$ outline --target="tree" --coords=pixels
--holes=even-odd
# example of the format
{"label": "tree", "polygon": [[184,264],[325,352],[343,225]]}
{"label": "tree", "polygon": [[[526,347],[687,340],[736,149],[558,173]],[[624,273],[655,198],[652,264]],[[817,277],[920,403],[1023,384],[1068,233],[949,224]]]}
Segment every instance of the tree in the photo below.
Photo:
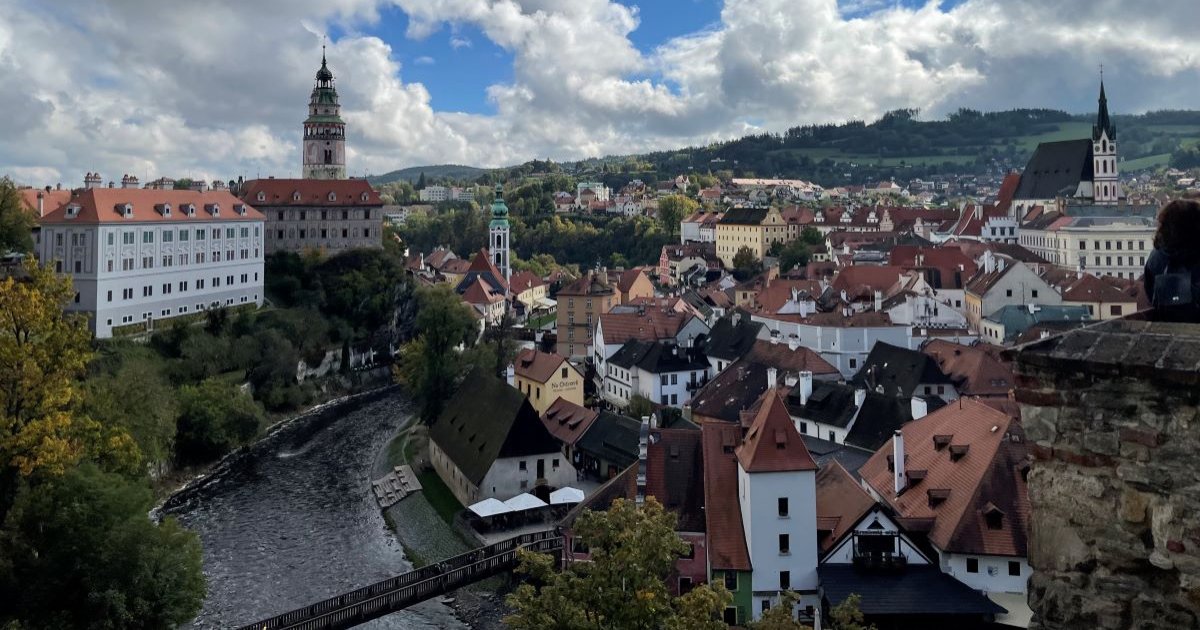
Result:
{"label": "tree", "polygon": [[445,401],[453,394],[461,374],[461,358],[456,348],[473,342],[476,329],[474,320],[467,306],[449,286],[439,284],[432,287],[422,288],[417,291],[418,310],[415,325],[418,337],[403,348],[393,374],[397,381],[407,386],[421,406],[421,419],[427,423],[433,422],[440,413]]}
{"label": "tree", "polygon": [[[163,370],[164,362],[142,346],[130,348],[117,359],[119,363],[114,369],[93,375],[84,384],[82,412],[103,426],[119,427],[128,433],[136,444],[143,463],[161,473],[172,458],[178,409],[175,393]],[[136,388],[136,395],[131,395],[132,388]]]}
{"label": "tree", "polygon": [[251,397],[239,388],[210,378],[197,386],[183,386],[179,392],[180,415],[177,423],[176,456],[181,463],[187,464],[211,461],[254,438],[260,430],[264,420],[263,411]]}
{"label": "tree", "polygon": [[659,221],[668,234],[673,236],[679,233],[681,221],[695,212],[699,209],[699,204],[690,198],[678,194],[665,197],[658,202],[657,215]]}
{"label": "tree", "polygon": [[801,239],[797,239],[786,244],[779,253],[779,264],[781,273],[785,273],[796,267],[799,267],[807,265],[811,256],[809,245]]}
{"label": "tree", "polygon": [[3,177],[0,181],[0,256],[10,252],[25,253],[31,252],[33,248],[32,232],[36,222],[33,214],[26,209],[16,188],[10,180]]}
{"label": "tree", "polygon": [[50,477],[61,475],[87,455],[114,467],[129,467],[137,457],[136,448],[128,435],[116,428],[102,426],[77,412],[81,398],[78,386],[90,357],[90,337],[83,317],[64,314],[64,306],[73,300],[74,291],[68,278],[59,278],[49,268],[41,267],[31,260],[24,265],[25,280],[10,277],[0,281],[0,451],[0,522],[15,496],[21,478]]}
{"label": "tree", "polygon": [[416,190],[423,190],[427,186],[426,180],[426,176],[423,170],[420,174],[415,187]]}
{"label": "tree", "polygon": [[[794,616],[794,608],[800,596],[791,591],[786,591],[781,596],[781,601],[764,613],[759,620],[750,624],[750,630],[812,630],[812,627],[798,622]],[[842,602],[831,608],[828,623],[823,626],[829,630],[876,630],[875,625],[864,623],[864,616],[860,609],[861,597],[857,594],[851,594]]]}
{"label": "tree", "polygon": [[762,263],[747,246],[742,246],[736,253],[733,260],[734,269],[732,273],[739,281],[745,281],[762,271]]}
{"label": "tree", "polygon": [[0,626],[35,629],[53,628],[171,629],[191,620],[199,610],[205,593],[198,537],[169,517],[158,525],[146,517],[154,501],[147,487],[85,463],[61,478],[23,491],[0,530],[0,585]]}
{"label": "tree", "polygon": [[687,550],[687,544],[675,532],[676,516],[651,497],[641,506],[618,498],[606,512],[584,511],[573,525],[573,533],[589,550],[592,561],[571,563],[561,572],[554,570],[554,561],[550,556],[521,551],[518,571],[540,586],[529,583],[521,584],[506,600],[514,612],[504,619],[507,626],[520,630],[559,628],[575,630],[652,628],[716,630],[726,627],[717,617],[732,598],[722,585],[699,585],[683,597],[671,597],[665,583],[676,562]]}
{"label": "tree", "polygon": [[626,411],[632,417],[638,419],[651,415],[654,411],[654,406],[651,400],[639,394],[634,394],[630,399],[629,405]]}

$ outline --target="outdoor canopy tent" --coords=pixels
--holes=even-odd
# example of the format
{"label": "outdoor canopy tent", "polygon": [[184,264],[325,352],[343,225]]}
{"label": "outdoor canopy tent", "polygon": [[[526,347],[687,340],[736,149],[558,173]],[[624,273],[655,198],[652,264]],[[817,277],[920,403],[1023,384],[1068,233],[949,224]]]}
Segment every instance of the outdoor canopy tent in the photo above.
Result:
{"label": "outdoor canopy tent", "polygon": [[521,511],[546,507],[548,504],[529,493],[523,493],[507,500],[502,504],[511,512]]}
{"label": "outdoor canopy tent", "polygon": [[503,502],[493,498],[487,498],[468,507],[470,511],[481,517],[488,517],[510,512],[511,508]]}
{"label": "outdoor canopy tent", "polygon": [[554,505],[560,504],[579,503],[583,501],[585,497],[585,493],[581,490],[571,487],[564,487],[554,491],[550,495],[550,503]]}

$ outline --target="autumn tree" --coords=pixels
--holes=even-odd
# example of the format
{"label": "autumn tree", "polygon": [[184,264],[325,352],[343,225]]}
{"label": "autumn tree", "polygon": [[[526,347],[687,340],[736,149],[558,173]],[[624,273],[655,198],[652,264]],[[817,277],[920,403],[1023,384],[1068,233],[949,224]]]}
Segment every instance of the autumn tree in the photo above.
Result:
{"label": "autumn tree", "polygon": [[26,209],[16,188],[11,181],[3,177],[0,181],[0,256],[10,252],[26,253],[33,250],[32,231],[35,225],[34,215]]}
{"label": "autumn tree", "polygon": [[476,326],[468,307],[452,289],[445,285],[436,285],[432,287],[418,289],[416,296],[418,307],[415,323],[417,338],[403,347],[394,372],[396,380],[406,386],[420,405],[422,420],[431,424],[440,413],[445,401],[453,394],[463,370],[458,348],[474,343]]}
{"label": "autumn tree", "polygon": [[531,579],[506,598],[514,612],[503,620],[509,627],[521,630],[556,628],[575,630],[616,630],[650,628],[665,628],[671,630],[722,630],[725,626],[717,616],[732,599],[722,585],[699,585],[683,596],[673,597],[668,591],[666,581],[676,562],[687,550],[687,544],[675,532],[676,516],[651,497],[640,507],[630,501],[618,498],[606,512],[584,511],[573,525],[573,535],[588,548],[592,561],[571,563],[562,571],[555,571],[555,561],[551,556],[521,551],[518,572]]}
{"label": "autumn tree", "polygon": [[695,212],[699,209],[699,204],[693,200],[683,195],[670,195],[658,201],[657,214],[658,219],[668,234],[675,235],[679,233],[681,221]]}
{"label": "autumn tree", "polygon": [[[750,624],[750,630],[812,630],[811,626],[803,624],[796,620],[794,608],[799,599],[798,595],[790,590],[781,594],[781,601],[762,614],[760,619]],[[823,627],[829,630],[876,630],[874,625],[865,623],[863,614],[860,609],[861,597],[857,594],[851,594],[842,602],[831,608],[829,617]]]}
{"label": "autumn tree", "polygon": [[22,479],[38,479],[59,476],[85,456],[90,456],[111,469],[136,467],[137,449],[127,434],[118,428],[102,426],[77,412],[81,398],[79,385],[90,357],[90,336],[83,317],[64,313],[64,306],[73,301],[74,291],[69,279],[57,277],[50,269],[28,261],[19,276],[0,279],[0,378],[0,521],[11,505]]}

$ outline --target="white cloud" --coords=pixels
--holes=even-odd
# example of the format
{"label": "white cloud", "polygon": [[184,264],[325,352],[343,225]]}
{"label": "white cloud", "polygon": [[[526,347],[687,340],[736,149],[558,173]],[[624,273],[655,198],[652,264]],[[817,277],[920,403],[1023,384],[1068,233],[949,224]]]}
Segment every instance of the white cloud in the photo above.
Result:
{"label": "white cloud", "polygon": [[449,42],[450,46],[455,50],[472,47],[472,41],[466,37],[455,35],[450,37]]}
{"label": "white cloud", "polygon": [[413,62],[416,65],[431,65],[435,64],[435,59],[430,56],[420,56],[415,58]]}
{"label": "white cloud", "polygon": [[[5,117],[0,117],[0,171],[37,185],[59,178],[72,185],[89,169],[115,180],[125,171],[141,176],[214,177],[299,174],[298,136],[323,34],[333,26],[344,35],[330,43],[329,56],[349,124],[349,170],[359,174],[436,161],[500,166],[536,157],[575,158],[701,143],[762,129],[779,131],[796,124],[872,117],[896,107],[918,107],[931,116],[962,106],[996,109],[1020,106],[1063,107],[1081,112],[1094,102],[1097,64],[1106,64],[1111,105],[1118,111],[1194,106],[1200,94],[1200,63],[1190,26],[1200,20],[1200,4],[1191,0],[1152,0],[1136,3],[1096,3],[1089,0],[970,0],[946,10],[935,0],[912,10],[879,0],[726,0],[718,25],[640,51],[629,39],[641,19],[636,9],[606,0],[221,0],[185,4],[143,0],[49,3],[32,0],[0,0],[0,74],[10,86]],[[362,31],[378,20],[382,3],[393,3],[409,15],[408,38],[425,38],[448,26],[451,47],[471,44],[460,31],[468,25],[512,55],[511,81],[484,87],[496,114],[480,115],[434,111],[425,85],[407,82],[391,45]],[[414,65],[434,62],[417,56]]]}

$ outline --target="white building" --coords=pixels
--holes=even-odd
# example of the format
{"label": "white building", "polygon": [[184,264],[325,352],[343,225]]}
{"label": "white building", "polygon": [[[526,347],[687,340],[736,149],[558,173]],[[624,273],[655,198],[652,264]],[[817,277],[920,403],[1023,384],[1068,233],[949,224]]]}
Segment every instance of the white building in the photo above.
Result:
{"label": "white building", "polygon": [[263,299],[264,215],[226,191],[163,190],[127,188],[90,188],[40,216],[41,231],[36,246],[38,258],[60,273],[72,276],[77,295],[69,310],[88,313],[92,330],[98,338],[111,337],[115,327],[137,325],[153,328],[158,321],[220,307],[253,304],[261,306]]}
{"label": "white building", "polygon": [[709,377],[709,364],[697,349],[682,347],[672,342],[645,342],[631,339],[619,349],[606,363],[606,372],[600,387],[602,397],[618,407],[627,407],[632,395],[640,395],[657,404],[679,408],[688,403],[692,395]]}
{"label": "white building", "polygon": [[608,202],[611,195],[611,189],[601,182],[577,182],[577,189],[575,197],[577,201],[582,197],[585,190],[591,190],[593,197],[592,201]]}
{"label": "white building", "polygon": [[915,348],[911,327],[892,324],[886,313],[871,311],[859,313],[848,313],[844,312],[810,313],[803,317],[796,315],[752,315],[753,320],[766,326],[758,333],[761,339],[775,338],[811,349],[837,368],[847,379],[856,373],[875,344],[880,341],[906,348]]}
{"label": "white building", "polygon": [[439,185],[429,185],[417,192],[420,201],[430,203],[444,202],[450,200],[450,188]]}

